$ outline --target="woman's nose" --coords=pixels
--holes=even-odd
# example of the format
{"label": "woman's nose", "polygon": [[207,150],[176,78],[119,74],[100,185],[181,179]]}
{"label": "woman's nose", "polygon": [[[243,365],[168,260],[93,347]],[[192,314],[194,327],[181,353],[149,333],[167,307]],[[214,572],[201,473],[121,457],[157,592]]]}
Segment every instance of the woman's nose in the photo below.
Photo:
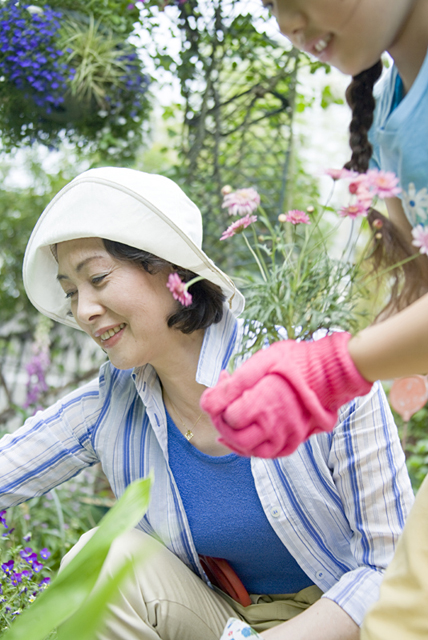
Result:
{"label": "woman's nose", "polygon": [[102,314],[104,309],[95,291],[85,292],[81,291],[78,296],[75,313],[77,321],[84,324],[90,324],[98,318]]}

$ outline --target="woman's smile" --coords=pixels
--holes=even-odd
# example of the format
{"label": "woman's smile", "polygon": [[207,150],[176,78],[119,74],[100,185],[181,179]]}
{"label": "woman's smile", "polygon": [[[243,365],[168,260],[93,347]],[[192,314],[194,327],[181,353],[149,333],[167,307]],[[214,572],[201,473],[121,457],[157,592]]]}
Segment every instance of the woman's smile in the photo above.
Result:
{"label": "woman's smile", "polygon": [[[116,344],[119,340],[126,326],[125,322],[121,324],[97,331],[93,334],[95,338],[100,338],[102,346],[107,348]],[[112,339],[117,336],[117,341]]]}

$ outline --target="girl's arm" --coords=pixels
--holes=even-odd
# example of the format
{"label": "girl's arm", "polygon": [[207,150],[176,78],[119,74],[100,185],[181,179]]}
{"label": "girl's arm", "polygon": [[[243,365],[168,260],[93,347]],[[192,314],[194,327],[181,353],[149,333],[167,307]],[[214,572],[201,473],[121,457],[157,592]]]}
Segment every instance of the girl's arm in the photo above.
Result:
{"label": "girl's arm", "polygon": [[428,374],[428,293],[402,312],[376,325],[371,326],[361,332],[349,341],[348,346],[349,353],[358,370],[365,379],[372,381],[379,379],[388,379],[415,374]]}
{"label": "girl's arm", "polygon": [[267,631],[263,632],[262,637],[266,640],[307,640],[309,637],[317,640],[357,640],[360,636],[360,628],[344,610],[331,600],[324,598],[315,603],[306,610],[294,618]]}

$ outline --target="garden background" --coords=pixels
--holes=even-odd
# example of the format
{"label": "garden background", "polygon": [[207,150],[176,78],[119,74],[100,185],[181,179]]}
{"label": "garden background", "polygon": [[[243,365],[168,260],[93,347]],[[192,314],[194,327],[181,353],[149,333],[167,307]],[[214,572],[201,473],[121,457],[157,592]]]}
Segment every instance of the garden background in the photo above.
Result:
{"label": "garden background", "polygon": [[[356,238],[369,232],[346,222],[337,232],[332,215],[344,196],[340,191],[329,200],[329,185],[321,171],[347,161],[346,130],[349,114],[343,100],[346,79],[291,47],[278,33],[275,25],[256,0],[151,0],[136,2],[122,0],[57,0],[27,4],[1,0],[0,9],[0,435],[15,430],[25,418],[95,375],[104,357],[83,336],[40,317],[27,300],[22,285],[21,269],[25,245],[37,218],[55,193],[78,173],[95,166],[125,166],[166,175],[175,180],[201,209],[204,221],[204,248],[222,269],[238,279],[256,282],[258,276],[244,243],[220,242],[219,238],[230,222],[227,210],[222,207],[222,188],[228,184],[234,189],[254,187],[260,195],[265,215],[273,226],[285,211],[296,209],[323,216],[321,227],[334,230],[329,235],[331,253],[358,259],[361,244]],[[65,552],[115,503],[100,469],[91,469],[50,493],[9,510],[2,518],[15,533],[0,538],[0,561],[23,536],[35,550],[45,549],[40,576],[54,575]],[[407,461],[415,491],[428,471],[427,407],[423,407],[409,422],[406,438]],[[362,327],[371,317],[360,299],[355,322]],[[14,610],[2,608],[0,633],[9,623]],[[303,237],[284,230],[287,241],[304,242]],[[403,419],[396,414],[397,424],[402,431]],[[23,604],[17,600],[15,614]]]}

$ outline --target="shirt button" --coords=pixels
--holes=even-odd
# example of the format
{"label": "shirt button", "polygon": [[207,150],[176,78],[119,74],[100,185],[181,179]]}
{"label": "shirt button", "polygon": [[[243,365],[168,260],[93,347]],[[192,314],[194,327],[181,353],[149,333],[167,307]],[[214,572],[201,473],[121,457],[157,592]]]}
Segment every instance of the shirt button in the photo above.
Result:
{"label": "shirt button", "polygon": [[318,571],[317,573],[316,571],[316,576],[318,579],[322,579],[324,575],[323,571]]}
{"label": "shirt button", "polygon": [[270,512],[272,516],[272,517],[277,518],[280,516],[280,509],[277,507],[273,507]]}

